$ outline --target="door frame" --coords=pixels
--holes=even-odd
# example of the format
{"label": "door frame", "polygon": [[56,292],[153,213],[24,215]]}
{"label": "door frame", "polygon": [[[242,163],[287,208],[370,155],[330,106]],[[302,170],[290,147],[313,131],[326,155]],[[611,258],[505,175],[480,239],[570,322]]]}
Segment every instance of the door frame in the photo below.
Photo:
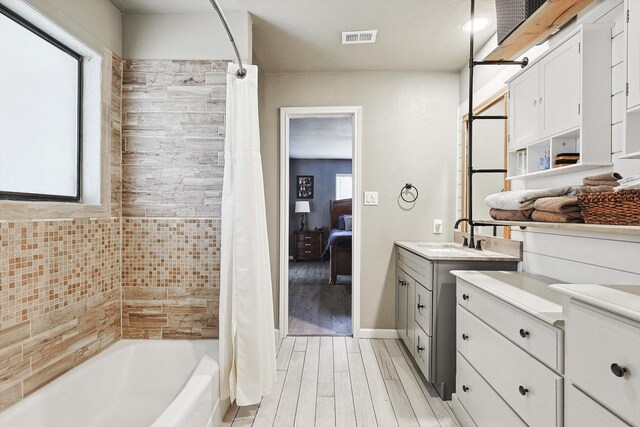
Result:
{"label": "door frame", "polygon": [[288,335],[289,299],[289,185],[289,140],[290,130],[289,126],[291,118],[318,117],[341,117],[348,116],[352,117],[353,129],[352,160],[353,191],[352,204],[353,226],[352,249],[352,299],[351,303],[352,329],[353,338],[358,338],[360,331],[360,263],[362,226],[361,215],[362,194],[361,187],[361,118],[362,110],[360,106],[328,106],[326,107],[286,107],[280,108],[280,175],[279,189],[280,193],[279,217],[279,324],[279,334],[282,339]]}

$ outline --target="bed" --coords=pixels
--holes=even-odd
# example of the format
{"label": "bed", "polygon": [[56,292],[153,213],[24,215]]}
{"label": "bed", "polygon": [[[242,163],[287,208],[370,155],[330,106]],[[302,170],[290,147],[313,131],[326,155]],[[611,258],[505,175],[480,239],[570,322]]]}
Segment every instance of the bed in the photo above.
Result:
{"label": "bed", "polygon": [[352,231],[338,228],[339,216],[352,214],[352,199],[343,199],[345,200],[330,201],[330,207],[331,229],[328,236],[326,247],[323,254],[323,259],[329,258],[330,264],[330,285],[336,284],[338,274],[352,276]]}

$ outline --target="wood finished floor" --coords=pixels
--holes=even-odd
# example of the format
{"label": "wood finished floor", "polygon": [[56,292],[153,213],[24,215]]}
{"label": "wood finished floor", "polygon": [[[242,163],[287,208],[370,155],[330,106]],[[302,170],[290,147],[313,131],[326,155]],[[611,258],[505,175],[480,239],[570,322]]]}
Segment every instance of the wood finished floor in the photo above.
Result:
{"label": "wood finished floor", "polygon": [[351,283],[348,276],[339,276],[337,285],[329,285],[330,271],[328,262],[290,262],[289,267],[289,335],[352,335],[351,310]]}
{"label": "wood finished floor", "polygon": [[398,426],[459,427],[448,405],[440,400],[434,388],[424,384],[399,340],[355,339],[348,337],[288,337],[277,341],[277,381],[271,393],[264,398],[260,404],[247,407],[232,406],[224,417],[222,427],[250,426],[257,427],[317,427],[332,426],[336,427],[367,426],[391,427]]}

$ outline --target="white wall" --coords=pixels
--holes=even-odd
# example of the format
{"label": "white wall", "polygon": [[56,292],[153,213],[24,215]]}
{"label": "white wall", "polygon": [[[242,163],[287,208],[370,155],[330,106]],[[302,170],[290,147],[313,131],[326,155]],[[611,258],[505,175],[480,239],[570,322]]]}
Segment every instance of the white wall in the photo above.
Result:
{"label": "white wall", "polygon": [[[108,0],[24,0],[27,3],[68,32],[72,34],[89,47],[100,53],[106,48],[118,56],[122,56],[122,16],[119,10]],[[0,0],[2,4],[10,8],[14,5],[24,1],[20,0]]]}
{"label": "white wall", "polygon": [[[229,60],[236,59],[225,30],[212,8],[211,13],[133,14],[125,14],[123,21],[123,31],[124,59],[161,59],[184,60]],[[244,12],[225,13],[242,59],[248,63],[252,60],[252,43],[251,18],[249,14]]]}
{"label": "white wall", "polygon": [[[456,109],[458,90],[458,77],[456,73],[404,72],[370,72],[280,73],[260,75],[261,151],[264,171],[268,226],[276,313],[278,312],[279,168],[279,108],[313,106],[362,106],[362,190],[379,192],[379,206],[363,206],[362,213],[361,293],[361,328],[394,329],[395,302],[393,240],[451,240],[455,204]],[[412,210],[403,210],[398,203],[399,192],[407,181],[413,184],[420,190],[420,197]],[[432,223],[435,218],[445,219],[443,235],[432,235]]]}
{"label": "white wall", "polygon": [[[524,270],[549,276],[564,281],[578,283],[640,283],[640,263],[637,262],[640,254],[640,236],[606,233],[560,232],[531,228],[522,231],[514,227],[513,238],[524,241]],[[524,181],[513,181],[513,188],[539,188],[579,184],[584,176],[615,170],[625,176],[640,174],[640,160],[621,160],[623,126],[622,119],[625,107],[624,80],[624,9],[623,0],[601,0],[579,15],[578,21],[565,29],[564,34],[582,23],[610,23],[612,27],[612,120],[612,167]],[[509,76],[517,72],[519,68],[496,67],[493,77],[484,73],[474,99],[478,103],[502,86]],[[531,60],[563,36],[561,32],[558,37],[526,54]],[[465,98],[459,108],[459,123],[467,108],[466,91],[461,90],[459,95]],[[469,76],[464,69],[460,74],[461,81]],[[458,125],[460,143],[461,138],[460,125]]]}

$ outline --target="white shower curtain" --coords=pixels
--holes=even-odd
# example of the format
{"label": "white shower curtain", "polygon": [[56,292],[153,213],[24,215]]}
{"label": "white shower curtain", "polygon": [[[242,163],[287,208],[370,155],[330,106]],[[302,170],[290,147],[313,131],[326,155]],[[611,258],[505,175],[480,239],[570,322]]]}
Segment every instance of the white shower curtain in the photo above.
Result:
{"label": "white shower curtain", "polygon": [[222,377],[221,392],[223,400],[228,397],[238,405],[243,406],[259,403],[262,397],[269,392],[276,378],[276,364],[273,305],[262,168],[260,150],[257,85],[258,71],[256,66],[245,65],[247,75],[242,79],[236,78],[237,65],[230,62],[227,74],[227,94],[225,160],[222,202],[220,316],[220,352]]}

